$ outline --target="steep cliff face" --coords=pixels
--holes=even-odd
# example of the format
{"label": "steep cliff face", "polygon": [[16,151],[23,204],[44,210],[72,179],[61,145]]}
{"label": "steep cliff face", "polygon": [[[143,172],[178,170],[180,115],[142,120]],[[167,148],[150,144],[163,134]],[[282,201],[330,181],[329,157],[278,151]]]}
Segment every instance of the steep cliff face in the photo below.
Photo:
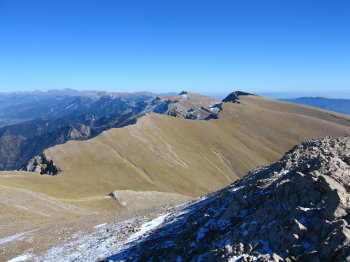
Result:
{"label": "steep cliff face", "polygon": [[146,231],[130,238],[126,248],[109,257],[106,261],[114,260],[141,261],[149,260],[162,261],[350,261],[350,136],[335,138],[327,138],[309,141],[295,147],[276,163],[269,166],[258,168],[252,171],[243,179],[222,190],[199,198],[155,219],[147,224],[152,230]]}

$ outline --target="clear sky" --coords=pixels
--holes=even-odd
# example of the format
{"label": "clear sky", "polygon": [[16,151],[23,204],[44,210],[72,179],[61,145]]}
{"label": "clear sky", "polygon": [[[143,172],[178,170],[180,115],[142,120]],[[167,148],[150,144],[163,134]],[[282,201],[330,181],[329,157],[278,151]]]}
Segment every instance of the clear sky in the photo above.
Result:
{"label": "clear sky", "polygon": [[236,90],[255,92],[327,92],[331,91],[346,92],[350,89],[350,0],[328,0],[232,0],[228,1],[216,0],[176,0],[144,1],[126,0],[0,0],[0,91],[8,91],[63,88],[108,90],[117,92],[149,90],[155,92],[164,92],[185,90],[197,92],[225,92]]}

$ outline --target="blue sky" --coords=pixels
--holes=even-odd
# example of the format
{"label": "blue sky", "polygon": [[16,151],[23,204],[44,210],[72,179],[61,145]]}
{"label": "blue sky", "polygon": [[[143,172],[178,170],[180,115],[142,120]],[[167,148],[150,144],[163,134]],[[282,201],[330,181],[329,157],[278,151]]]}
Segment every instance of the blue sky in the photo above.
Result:
{"label": "blue sky", "polygon": [[350,1],[294,0],[260,0],[224,1],[218,0],[178,1],[90,0],[0,0],[0,91],[34,90],[63,88],[108,90],[117,92],[149,90],[155,92],[164,92],[185,90],[209,93],[242,90],[252,92],[295,92],[315,94],[331,92],[346,93],[350,88]]}

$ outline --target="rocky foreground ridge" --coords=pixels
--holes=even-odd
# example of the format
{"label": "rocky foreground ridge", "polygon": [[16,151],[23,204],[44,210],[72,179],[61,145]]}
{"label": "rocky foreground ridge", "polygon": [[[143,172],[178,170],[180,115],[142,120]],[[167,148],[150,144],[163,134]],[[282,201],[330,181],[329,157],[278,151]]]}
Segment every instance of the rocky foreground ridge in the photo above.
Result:
{"label": "rocky foreground ridge", "polygon": [[196,199],[175,208],[169,213],[161,215],[142,227],[136,237],[131,237],[126,245],[113,255],[100,260],[109,261],[225,261],[350,261],[350,136],[335,138],[328,137],[323,139],[309,141],[296,146],[277,162],[269,166],[257,168],[249,173],[246,177],[219,191]]}

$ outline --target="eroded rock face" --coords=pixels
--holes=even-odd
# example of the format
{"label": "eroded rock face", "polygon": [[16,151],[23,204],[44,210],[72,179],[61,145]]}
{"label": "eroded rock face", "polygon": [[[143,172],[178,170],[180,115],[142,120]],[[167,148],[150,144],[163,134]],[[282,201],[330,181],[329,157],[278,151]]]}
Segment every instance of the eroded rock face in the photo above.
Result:
{"label": "eroded rock face", "polygon": [[350,136],[336,138],[327,138],[309,141],[295,147],[276,163],[266,167],[258,168],[252,171],[243,179],[220,191],[199,198],[182,207],[176,208],[155,231],[134,242],[130,247],[107,259],[111,260],[144,261],[148,260],[163,261],[350,261],[350,151]]}
{"label": "eroded rock face", "polygon": [[39,173],[42,175],[56,175],[60,173],[62,171],[54,164],[53,160],[51,160],[47,159],[45,155],[41,154],[42,155],[36,156],[29,161],[28,165],[23,168],[22,169],[26,171]]}

